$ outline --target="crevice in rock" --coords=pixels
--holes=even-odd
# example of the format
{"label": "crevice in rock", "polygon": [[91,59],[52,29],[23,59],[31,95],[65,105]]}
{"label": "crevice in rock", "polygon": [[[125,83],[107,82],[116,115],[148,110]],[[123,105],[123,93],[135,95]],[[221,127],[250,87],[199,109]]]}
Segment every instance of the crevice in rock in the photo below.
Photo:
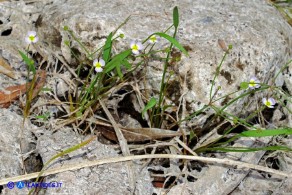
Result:
{"label": "crevice in rock", "polygon": [[34,153],[32,153],[28,158],[24,160],[24,163],[28,174],[29,173],[38,172],[42,170],[43,166],[42,156],[41,158],[40,154]]}
{"label": "crevice in rock", "polygon": [[262,112],[263,118],[264,116],[265,121],[270,122],[271,122],[275,109],[267,108],[265,108]]}
{"label": "crevice in rock", "polygon": [[143,119],[141,113],[135,110],[134,106],[131,99],[132,99],[131,94],[132,93],[128,93],[128,94],[124,96],[123,100],[121,100],[118,104],[118,113],[124,112],[124,113],[128,114],[135,119],[140,123],[142,127],[148,127],[148,126],[147,122]]}
{"label": "crevice in rock", "polygon": [[12,30],[12,28],[8,28],[10,29],[4,30],[1,34],[1,36],[9,36],[11,34]]}
{"label": "crevice in rock", "polygon": [[197,130],[195,133],[197,137],[201,137],[201,136],[206,134],[211,131],[221,123],[224,119],[223,117],[217,116],[214,114],[211,115],[207,118],[205,123],[204,124],[202,128],[198,128],[198,132]]}
{"label": "crevice in rock", "polygon": [[188,181],[191,182],[195,182],[197,179],[195,177],[188,175],[187,178]]}
{"label": "crevice in rock", "polygon": [[282,90],[289,94],[289,91],[287,87],[286,82],[284,82],[281,88],[282,88]]}

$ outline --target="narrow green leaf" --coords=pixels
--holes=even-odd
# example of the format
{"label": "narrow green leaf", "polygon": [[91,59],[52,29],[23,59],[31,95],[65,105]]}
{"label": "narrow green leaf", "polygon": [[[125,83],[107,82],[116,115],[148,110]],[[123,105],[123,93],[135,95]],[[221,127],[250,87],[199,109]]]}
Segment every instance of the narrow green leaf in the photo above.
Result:
{"label": "narrow green leaf", "polygon": [[110,59],[111,50],[112,44],[112,33],[110,33],[108,37],[107,38],[107,39],[103,48],[103,60],[107,63]]}
{"label": "narrow green leaf", "polygon": [[196,135],[192,129],[190,132],[189,142],[191,142],[193,139],[194,137],[195,139]]}
{"label": "narrow green leaf", "polygon": [[117,73],[121,80],[123,78],[123,74],[122,73],[120,64],[117,64],[116,68],[117,72]]}
{"label": "narrow green leaf", "polygon": [[51,88],[42,88],[41,91],[45,92],[49,91],[53,91],[53,89]]}
{"label": "narrow green leaf", "polygon": [[22,58],[27,65],[30,72],[31,71],[34,73],[32,74],[36,74],[36,70],[34,65],[34,61],[31,59],[25,54],[19,50],[18,50]]}
{"label": "narrow green leaf", "polygon": [[144,108],[142,112],[142,117],[144,120],[144,116],[145,112],[153,107],[157,104],[157,99],[153,97],[152,97]]}
{"label": "narrow green leaf", "polygon": [[176,6],[173,10],[173,23],[175,28],[178,28],[179,22],[179,16],[178,7]]}
{"label": "narrow green leaf", "polygon": [[278,145],[279,146],[271,146],[255,148],[243,147],[221,147],[207,148],[202,151],[214,151],[231,152],[248,152],[263,151],[275,151],[279,150],[286,151],[292,151],[292,149],[286,146],[282,146]]}
{"label": "narrow green leaf", "polygon": [[264,137],[268,136],[285,135],[291,135],[292,133],[292,129],[285,128],[283,129],[272,129],[268,130],[270,129],[264,130],[253,130],[245,131],[239,134],[239,136],[246,137]]}
{"label": "narrow green leaf", "polygon": [[115,56],[106,66],[104,71],[106,72],[104,73],[107,73],[114,69],[115,67],[116,69],[116,66],[121,64],[123,60],[131,54],[131,50],[129,50],[131,49],[127,50]]}
{"label": "narrow green leaf", "polygon": [[[186,55],[188,56],[188,53],[184,48],[177,40],[170,36],[164,33],[158,32],[157,33],[153,33],[155,34],[166,39],[167,40],[171,43]],[[150,37],[153,35],[148,36]]]}
{"label": "narrow green leaf", "polygon": [[133,67],[132,66],[128,61],[129,60],[125,59],[122,61],[122,65],[124,65],[127,70],[129,70]]}
{"label": "narrow green leaf", "polygon": [[50,115],[50,114],[51,113],[47,112],[42,115],[38,115],[34,118],[45,120],[49,120],[48,119]]}
{"label": "narrow green leaf", "polygon": [[76,117],[78,118],[82,116],[82,112],[80,110],[76,112]]}

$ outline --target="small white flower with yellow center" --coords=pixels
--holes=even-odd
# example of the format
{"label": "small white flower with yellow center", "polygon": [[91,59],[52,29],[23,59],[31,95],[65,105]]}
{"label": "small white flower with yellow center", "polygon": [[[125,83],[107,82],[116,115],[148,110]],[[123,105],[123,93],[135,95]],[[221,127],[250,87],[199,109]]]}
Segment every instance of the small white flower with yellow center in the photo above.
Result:
{"label": "small white flower with yellow center", "polygon": [[252,77],[249,82],[249,88],[251,89],[255,89],[260,87],[260,83],[259,85],[260,81],[255,77]]}
{"label": "small white flower with yellow center", "polygon": [[133,54],[138,55],[139,54],[141,50],[143,50],[144,47],[143,46],[141,42],[133,41],[132,41],[130,45],[130,47],[132,51]]}
{"label": "small white flower with yellow center", "polygon": [[38,37],[35,31],[28,31],[27,36],[25,38],[25,42],[29,44],[32,44],[37,42],[38,41]]}
{"label": "small white flower with yellow center", "polygon": [[100,59],[95,59],[93,62],[93,66],[95,67],[95,71],[98,72],[102,72],[103,70],[103,68],[101,67],[105,66],[105,61],[103,59],[99,58]]}
{"label": "small white flower with yellow center", "polygon": [[270,108],[274,108],[274,106],[276,103],[276,101],[272,98],[267,98],[269,99],[263,98],[262,100],[263,104]]}
{"label": "small white flower with yellow center", "polygon": [[160,39],[160,37],[155,35],[153,35],[149,38],[148,42],[149,40],[149,43],[153,44],[158,42]]}

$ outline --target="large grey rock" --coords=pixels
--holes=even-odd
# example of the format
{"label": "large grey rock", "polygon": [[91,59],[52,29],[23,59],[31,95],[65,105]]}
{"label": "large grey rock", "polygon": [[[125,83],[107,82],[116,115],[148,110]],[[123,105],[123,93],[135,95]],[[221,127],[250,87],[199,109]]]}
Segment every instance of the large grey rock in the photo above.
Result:
{"label": "large grey rock", "polygon": [[[187,91],[178,90],[182,86],[176,86],[177,92],[168,95],[170,99],[178,101],[174,96],[179,97],[184,93],[191,112],[209,103],[209,98],[211,83],[217,66],[220,62],[224,53],[218,44],[219,39],[225,41],[226,45],[233,44],[233,48],[224,62],[212,93],[221,85],[221,89],[217,94],[216,98],[222,97],[237,90],[241,82],[248,81],[252,76],[256,76],[263,83],[271,84],[271,79],[280,68],[291,58],[292,34],[291,28],[274,7],[270,5],[265,1],[213,1],[158,1],[128,2],[118,0],[113,2],[103,1],[73,1],[66,3],[59,1],[45,7],[42,24],[38,29],[46,42],[52,42],[57,48],[61,49],[66,59],[70,62],[72,59],[67,55],[69,52],[62,42],[71,38],[62,30],[63,26],[69,26],[85,45],[92,51],[103,44],[108,34],[116,28],[131,14],[132,18],[120,29],[125,35],[125,39],[119,41],[115,48],[128,48],[130,41],[134,39],[143,40],[151,33],[165,30],[172,22],[172,10],[175,5],[179,6],[180,16],[180,23],[179,32],[177,37],[183,45],[190,47],[190,57],[183,57],[181,61],[172,68],[175,72],[174,80],[186,78],[187,82]],[[261,99],[268,94],[264,92],[252,98],[244,98],[226,109],[234,114],[246,113],[247,115],[257,109],[257,104],[261,104]],[[150,61],[147,70],[147,85],[142,87],[155,92],[159,91],[162,72],[163,63],[159,61]],[[280,87],[285,83],[291,93],[291,75],[287,70],[276,79],[276,85]],[[82,53],[85,52],[73,41],[71,45]],[[220,106],[224,99],[216,102],[213,105]],[[166,41],[157,46],[165,48]],[[228,97],[233,98],[240,94],[233,94]],[[289,123],[291,127],[291,118]]]}
{"label": "large grey rock", "polygon": [[[132,16],[128,23],[120,29],[125,35],[125,39],[119,41],[114,47],[118,50],[128,48],[131,40],[136,39],[142,40],[153,32],[165,30],[172,23],[172,8],[177,5],[180,11],[180,24],[178,38],[183,45],[190,47],[189,58],[184,56],[180,62],[172,68],[175,72],[174,80],[182,80],[186,76],[187,88],[185,97],[188,103],[189,112],[196,110],[209,103],[210,82],[223,55],[223,51],[218,44],[218,40],[222,39],[228,44],[232,44],[233,48],[224,63],[215,87],[222,86],[221,90],[217,97],[236,91],[241,81],[248,81],[250,77],[256,76],[263,82],[269,82],[278,70],[291,58],[292,34],[291,28],[274,8],[265,1],[253,0],[248,1],[240,0],[233,1],[223,0],[207,1],[203,0],[191,1],[184,0],[178,1],[128,1],[118,0],[114,1],[74,0],[68,1],[46,0],[44,1],[27,1],[1,2],[0,11],[0,18],[1,22],[0,29],[1,34],[11,28],[11,34],[4,36],[0,36],[1,43],[0,48],[1,54],[11,65],[15,70],[21,72],[24,66],[17,51],[26,47],[23,40],[27,30],[36,30],[40,38],[39,47],[43,54],[48,57],[49,65],[55,65],[56,61],[52,54],[62,56],[74,68],[74,60],[70,57],[70,52],[63,42],[68,39],[72,40],[68,34],[62,30],[65,25],[70,27],[91,52],[103,44],[107,35],[117,27],[131,14]],[[81,140],[66,131],[55,135],[46,132],[46,138],[39,134],[39,151],[43,159],[47,160],[60,149],[76,143]],[[124,170],[122,166],[117,165],[113,167],[103,168],[87,168],[79,171],[62,173],[48,179],[71,180],[69,184],[73,187],[74,181],[79,186],[86,184],[93,180],[99,180],[92,171],[99,173],[103,170],[110,171]],[[150,61],[147,70],[147,83],[144,87],[157,93],[162,73],[161,71],[163,64],[158,61]],[[260,99],[267,95],[263,93],[251,98],[244,98],[237,104],[232,106],[227,110],[235,114],[243,113],[247,115],[257,109],[256,104],[261,104]],[[291,95],[291,65],[276,81],[277,86],[281,87],[285,84]],[[180,82],[176,87],[176,96],[180,97],[183,93]],[[13,166],[19,166],[17,154],[8,158],[14,162]],[[73,41],[71,46],[84,55],[84,51]],[[4,81],[14,82],[9,78],[0,74],[1,86]],[[289,115],[282,124],[292,125],[292,119]],[[123,173],[113,176],[126,181],[127,176]],[[103,187],[93,182],[89,188],[95,187],[103,192]],[[168,45],[163,41],[156,46],[164,48]],[[74,192],[81,193],[86,190],[73,188]],[[14,175],[19,174],[20,169],[16,169],[10,174]],[[87,157],[86,155],[78,151],[77,156]],[[14,117],[13,113],[6,112],[7,117]],[[178,99],[169,94],[169,98],[174,101]],[[120,186],[116,189],[126,190],[125,186]],[[16,150],[11,146],[7,146],[8,150]],[[71,189],[60,189],[65,193]],[[198,119],[198,124],[206,121]],[[71,155],[72,159],[67,159],[71,161],[77,160]],[[220,106],[220,100],[214,104]],[[15,143],[15,138],[8,139]],[[63,136],[69,138],[64,142]],[[82,181],[78,181],[78,177],[82,177]],[[291,108],[291,102],[286,105]],[[107,154],[115,153],[111,150]],[[53,142],[54,138],[59,142]],[[279,109],[281,113],[286,112]]]}
{"label": "large grey rock", "polygon": [[[86,137],[76,135],[71,129],[66,128],[56,132],[48,131],[39,128],[27,122],[22,126],[23,118],[15,113],[5,109],[0,109],[0,124],[1,128],[0,137],[0,179],[7,178],[24,174],[24,166],[29,173],[40,171],[34,169],[37,165],[34,160],[27,161],[35,153],[39,154],[44,163],[58,153],[81,142]],[[62,182],[62,187],[56,188],[47,188],[46,194],[62,193],[79,194],[115,194],[119,193],[126,194],[130,194],[129,177],[125,163],[117,163],[113,164],[107,164],[96,167],[91,167],[73,171],[63,172],[56,175],[51,175],[46,178],[45,182]],[[114,150],[114,146],[106,146],[95,140],[84,147],[69,154],[62,158],[58,159],[51,164],[49,168],[62,166],[64,164],[73,164],[110,157],[119,156],[118,151]],[[154,191],[147,168],[142,168],[140,164],[135,164],[134,168],[136,185],[135,194],[150,194]],[[28,188],[20,189],[9,189],[4,185],[3,194],[28,194]],[[20,150],[20,134],[23,129],[22,150]]]}
{"label": "large grey rock", "polygon": [[[0,134],[0,179],[21,175],[25,173],[25,170],[29,172],[33,171],[33,166],[37,166],[36,164],[32,165],[29,163],[33,161],[27,161],[28,159],[34,152],[36,148],[36,140],[33,134],[37,127],[27,122],[23,124],[23,118],[14,112],[10,111],[6,109],[0,109],[0,125],[1,129]],[[3,194],[16,194],[17,189],[10,190],[5,186],[3,190]],[[22,193],[27,193],[26,189],[22,189]]]}
{"label": "large grey rock", "polygon": [[[119,31],[125,34],[125,40],[119,40],[115,47],[118,51],[124,48],[129,48],[130,41],[134,39],[143,40],[151,33],[164,30],[172,24],[172,8],[177,5],[180,12],[180,21],[179,32],[177,37],[183,45],[187,46],[191,49],[189,58],[184,56],[180,62],[172,68],[175,72],[173,80],[187,80],[187,90],[182,91],[181,86],[176,86],[177,91],[173,94],[168,94],[168,98],[177,102],[177,98],[184,94],[190,112],[196,110],[209,103],[209,99],[211,84],[216,68],[223,56],[223,52],[218,43],[219,39],[234,47],[223,64],[213,92],[221,85],[221,90],[217,93],[216,98],[222,97],[237,90],[242,81],[248,81],[252,76],[256,76],[261,82],[271,84],[271,79],[275,74],[291,57],[292,33],[291,28],[273,6],[264,1],[253,0],[248,2],[241,0],[231,2],[227,0],[209,1],[200,0],[196,1],[156,1],[130,2],[119,0],[113,1],[96,1],[92,0],[70,1],[48,1],[29,3],[29,1],[14,2],[13,6],[20,8],[13,10],[6,8],[12,5],[7,1],[1,9],[2,13],[1,20],[4,24],[0,28],[1,32],[5,29],[12,28],[11,39],[3,39],[2,55],[10,60],[13,67],[19,68],[19,56],[13,47],[23,47],[23,38],[28,30],[35,29],[37,30],[41,40],[39,44],[41,51],[53,62],[52,53],[63,56],[73,68],[75,63],[70,54],[70,50],[64,44],[64,40],[71,40],[73,48],[83,54],[84,50],[63,30],[63,26],[69,26],[89,51],[93,51],[104,43],[107,35],[121,24],[131,14],[131,19]],[[163,63],[159,61],[149,61],[146,78],[148,81],[145,86],[140,86],[156,93],[160,88]],[[257,104],[261,104],[261,98],[267,96],[266,92],[251,98],[243,98],[236,104],[232,105],[226,109],[234,114],[244,113],[247,115],[257,109]],[[278,77],[275,84],[280,87],[285,84],[291,94],[291,65],[290,68]],[[225,97],[218,101],[213,104],[220,106]],[[165,41],[157,45],[163,48],[167,45]],[[239,94],[232,94],[227,98],[234,98]],[[287,117],[287,122],[291,125],[291,118]],[[12,42],[15,46],[11,47]]]}
{"label": "large grey rock", "polygon": [[[52,181],[62,182],[63,186],[64,187],[47,189],[48,194],[58,193],[67,194],[130,194],[129,176],[127,172],[127,168],[126,163],[116,163],[112,164],[107,164],[94,167],[83,168],[79,170],[63,172],[58,174],[47,177],[46,182],[54,182]],[[68,128],[64,128],[54,133],[48,131],[39,136],[38,143],[39,152],[42,156],[45,163],[47,161],[53,156],[63,150],[73,146],[81,142],[82,137],[76,136],[72,130]],[[119,156],[118,151],[114,150],[114,146],[101,144],[96,139],[89,144],[82,148],[73,152],[58,160],[49,167],[51,168],[56,167],[60,167],[63,165],[83,163],[87,161],[107,158]],[[147,167],[143,169],[141,165],[136,164],[133,167],[135,173],[136,185],[135,194],[152,194],[153,188]],[[87,138],[83,138],[84,142]]]}

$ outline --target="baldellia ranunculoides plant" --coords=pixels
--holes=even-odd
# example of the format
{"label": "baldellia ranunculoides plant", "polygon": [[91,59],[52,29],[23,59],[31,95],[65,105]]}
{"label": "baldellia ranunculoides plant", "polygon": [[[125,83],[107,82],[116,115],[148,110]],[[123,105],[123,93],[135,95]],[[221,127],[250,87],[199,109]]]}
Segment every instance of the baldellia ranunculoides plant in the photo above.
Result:
{"label": "baldellia ranunculoides plant", "polygon": [[[166,91],[168,86],[168,82],[172,74],[170,74],[167,77],[168,69],[171,59],[171,52],[174,46],[177,48],[186,55],[188,56],[188,54],[186,50],[176,41],[176,35],[178,30],[179,22],[179,12],[177,7],[176,6],[173,10],[173,24],[165,31],[167,32],[170,28],[174,27],[174,32],[172,36],[162,33],[156,33],[152,35],[148,38],[150,43],[156,43],[160,38],[161,37],[165,38],[170,41],[170,45],[167,50],[166,57],[164,60],[164,64],[163,73],[161,81],[159,95],[158,99],[154,97],[151,98],[143,110],[142,113],[143,117],[147,110],[151,110],[150,115],[150,119],[151,127],[161,128],[163,122],[166,118],[165,111],[170,105],[165,104],[165,99]],[[154,36],[156,35],[160,36],[158,37]]]}
{"label": "baldellia ranunculoides plant", "polygon": [[[97,109],[99,99],[106,96],[109,91],[115,86],[127,79],[128,79],[132,72],[136,70],[141,64],[145,64],[145,60],[151,58],[151,54],[154,52],[154,45],[163,38],[171,43],[167,51],[167,55],[165,62],[160,93],[158,99],[153,97],[149,101],[141,114],[144,116],[145,112],[150,111],[150,114],[152,125],[157,127],[162,124],[163,114],[165,108],[164,101],[165,91],[167,86],[166,81],[166,75],[171,50],[174,46],[187,55],[187,51],[183,47],[175,38],[178,26],[179,19],[178,18],[178,10],[176,6],[174,9],[174,24],[164,32],[157,32],[150,35],[142,41],[135,39],[129,43],[129,48],[116,54],[111,51],[115,40],[124,36],[123,34],[116,36],[114,35],[128,19],[114,31],[108,35],[104,45],[102,47],[98,48],[91,52],[81,43],[70,28],[66,26],[64,28],[69,34],[80,46],[86,54],[87,61],[92,61],[91,67],[89,73],[84,82],[78,94],[74,97],[69,97],[71,113],[78,117],[82,116],[86,110],[90,108],[94,111]],[[90,64],[85,64],[79,60],[78,56],[74,55],[80,64],[77,69],[77,75],[80,75],[80,70]],[[166,33],[173,25],[175,29],[175,33],[171,37]],[[65,41],[65,43],[70,49],[70,41]]]}
{"label": "baldellia ranunculoides plant", "polygon": [[[198,153],[203,152],[212,152],[216,151],[231,152],[252,152],[260,150],[276,150],[291,151],[292,149],[286,146],[277,145],[254,148],[250,147],[233,147],[229,145],[237,139],[244,137],[248,137],[252,138],[287,135],[292,135],[292,129],[289,127],[282,127],[265,129],[265,123],[269,123],[263,119],[261,124],[255,124],[253,119],[260,116],[263,111],[267,109],[274,109],[279,106],[286,110],[288,114],[292,114],[292,111],[286,105],[284,102],[292,103],[291,96],[280,87],[275,86],[275,81],[281,72],[291,64],[292,60],[291,60],[281,68],[272,80],[270,85],[261,82],[257,77],[253,76],[248,81],[244,81],[240,84],[240,88],[239,90],[215,99],[215,95],[219,89],[219,88],[213,92],[213,88],[217,77],[223,62],[229,51],[226,51],[224,56],[218,67],[211,86],[210,95],[210,103],[199,110],[192,114],[182,121],[188,120],[203,113],[206,109],[210,108],[216,111],[214,117],[221,117],[223,118],[232,125],[228,125],[223,131],[222,136],[209,142],[210,143],[200,146],[194,147],[194,151]],[[258,102],[258,109],[244,119],[224,111],[230,106],[237,103],[245,97],[248,97]],[[238,93],[238,96],[226,102],[220,107],[215,106],[214,103],[225,98]],[[240,133],[233,133],[234,130],[240,126],[245,129]],[[194,139],[196,135],[192,131],[190,134],[190,139]],[[228,50],[232,49],[231,45]],[[244,112],[244,108],[240,110]]]}
{"label": "baldellia ranunculoides plant", "polygon": [[[36,85],[37,79],[37,75],[35,65],[35,63],[33,59],[29,57],[28,51],[30,46],[37,43],[39,38],[38,37],[36,32],[34,31],[28,31],[28,32],[25,38],[24,39],[25,41],[28,45],[25,53],[19,50],[19,53],[27,66],[27,73],[26,92],[26,100],[23,111],[24,118],[23,122],[29,116],[31,104],[33,97],[34,89]],[[29,81],[31,75],[32,73],[33,77],[31,81]]]}

